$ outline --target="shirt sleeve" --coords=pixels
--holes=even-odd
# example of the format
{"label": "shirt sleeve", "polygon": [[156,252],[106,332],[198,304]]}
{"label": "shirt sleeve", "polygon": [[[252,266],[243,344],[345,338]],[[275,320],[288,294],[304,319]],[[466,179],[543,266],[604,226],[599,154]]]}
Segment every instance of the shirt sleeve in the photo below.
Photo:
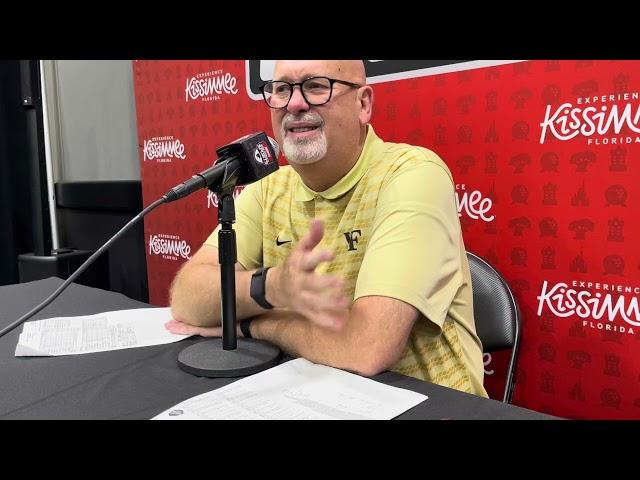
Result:
{"label": "shirt sleeve", "polygon": [[461,250],[462,240],[453,182],[449,172],[444,166],[432,161],[416,161],[410,160],[392,173],[381,189],[371,234],[357,280],[354,298],[377,295],[395,298],[410,304],[441,329],[452,301],[465,280],[462,271]]}
{"label": "shirt sleeve", "polygon": [[[235,201],[235,207],[236,221],[233,226],[236,233],[237,252],[238,262],[247,270],[251,270],[261,266],[263,257],[262,252],[263,247],[262,240],[262,214],[263,210],[262,201],[261,182],[257,182],[246,186]],[[204,244],[218,248],[218,233],[220,229],[220,224],[206,240]]]}

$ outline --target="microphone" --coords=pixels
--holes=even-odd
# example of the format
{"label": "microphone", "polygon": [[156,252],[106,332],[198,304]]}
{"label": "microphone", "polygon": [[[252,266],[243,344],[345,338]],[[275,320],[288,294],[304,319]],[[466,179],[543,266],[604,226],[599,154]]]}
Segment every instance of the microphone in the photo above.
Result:
{"label": "microphone", "polygon": [[262,131],[244,136],[220,148],[216,152],[219,158],[213,166],[194,175],[189,179],[173,188],[164,195],[167,203],[175,201],[203,188],[207,188],[215,192],[221,189],[227,189],[242,185],[246,185],[255,182],[268,175],[275,172],[279,167],[277,160],[279,153],[279,146],[277,142]]}

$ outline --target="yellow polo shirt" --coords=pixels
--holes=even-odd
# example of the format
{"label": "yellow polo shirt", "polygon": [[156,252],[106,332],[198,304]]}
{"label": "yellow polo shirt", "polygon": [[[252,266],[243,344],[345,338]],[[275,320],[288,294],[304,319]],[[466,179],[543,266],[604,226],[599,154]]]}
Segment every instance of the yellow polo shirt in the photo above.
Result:
{"label": "yellow polo shirt", "polygon": [[[383,142],[369,125],[364,148],[355,166],[333,186],[322,192],[316,192],[307,187],[291,166],[281,167],[277,172],[245,188],[236,201],[236,230],[239,263],[247,270],[281,264],[295,245],[307,232],[310,221],[315,217],[324,221],[325,233],[319,247],[334,250],[337,256],[332,262],[321,265],[320,270],[341,275],[346,281],[346,293],[355,299],[366,296],[386,296],[401,300],[415,307],[420,312],[401,358],[392,369],[400,373],[485,397],[481,343],[475,332],[470,274],[459,222],[451,173],[444,162],[431,150],[404,144]],[[217,247],[218,227],[204,243]]]}

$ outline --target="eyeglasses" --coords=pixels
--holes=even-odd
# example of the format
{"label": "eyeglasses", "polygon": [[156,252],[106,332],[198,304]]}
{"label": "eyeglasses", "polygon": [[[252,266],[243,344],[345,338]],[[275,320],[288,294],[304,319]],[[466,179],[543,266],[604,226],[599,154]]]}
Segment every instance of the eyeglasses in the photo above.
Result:
{"label": "eyeglasses", "polygon": [[301,82],[293,83],[282,81],[269,81],[259,87],[268,106],[275,109],[279,109],[286,108],[291,98],[295,86],[299,86],[303,97],[309,105],[317,106],[325,104],[329,102],[332,96],[333,85],[336,83],[344,84],[352,88],[359,88],[362,86],[355,83],[319,76],[308,78]]}

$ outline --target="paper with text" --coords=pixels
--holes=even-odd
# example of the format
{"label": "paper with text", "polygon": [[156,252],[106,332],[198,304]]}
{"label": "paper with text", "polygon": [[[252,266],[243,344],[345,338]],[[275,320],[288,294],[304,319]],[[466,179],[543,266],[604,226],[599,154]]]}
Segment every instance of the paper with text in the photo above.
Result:
{"label": "paper with text", "polygon": [[191,335],[175,335],[165,329],[164,324],[172,318],[170,307],[164,308],[146,308],[114,311],[85,316],[57,317],[25,323],[16,348],[15,356],[53,356],[79,354],[172,343],[186,338]]}
{"label": "paper with text", "polygon": [[287,419],[296,420],[319,419],[369,420],[376,419],[391,419],[427,399],[426,395],[387,385],[338,369],[313,363],[299,358],[237,381],[213,391],[189,399],[161,413],[152,419],[172,420],[177,419]]}

